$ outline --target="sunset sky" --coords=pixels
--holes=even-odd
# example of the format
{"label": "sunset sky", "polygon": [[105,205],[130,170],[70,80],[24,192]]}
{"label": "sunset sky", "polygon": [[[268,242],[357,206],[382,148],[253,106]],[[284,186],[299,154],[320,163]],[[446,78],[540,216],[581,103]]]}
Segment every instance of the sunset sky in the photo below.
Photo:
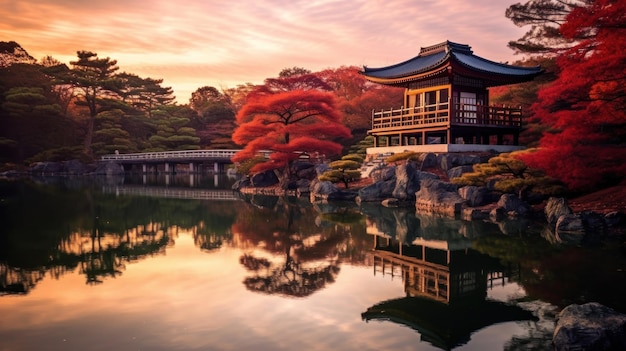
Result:
{"label": "sunset sky", "polygon": [[379,67],[400,62],[417,55],[420,48],[447,40],[470,45],[477,55],[499,62],[509,62],[519,59],[507,46],[508,41],[520,38],[528,28],[518,28],[504,16],[505,9],[515,1],[475,0],[471,1],[449,0],[260,0],[249,1],[178,0],[0,0],[0,41],[16,41],[36,60],[49,55],[65,63],[77,59],[76,52],[82,50],[96,52],[99,57],[117,60],[121,71],[133,73],[145,78],[164,79],[163,86],[173,87],[178,103],[188,103],[191,93],[204,85],[227,88],[248,82],[257,84],[269,77],[275,77],[284,68],[298,66],[314,71],[348,65]]}

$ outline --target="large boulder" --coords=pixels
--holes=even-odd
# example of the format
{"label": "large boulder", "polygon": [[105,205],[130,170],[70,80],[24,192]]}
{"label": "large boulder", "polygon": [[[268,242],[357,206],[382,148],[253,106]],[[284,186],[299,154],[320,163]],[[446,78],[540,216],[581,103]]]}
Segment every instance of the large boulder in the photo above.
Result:
{"label": "large boulder", "polygon": [[573,212],[569,206],[566,199],[562,198],[550,197],[547,202],[544,209],[545,216],[547,221],[551,226],[555,226],[560,216],[573,214]]}
{"label": "large boulder", "polygon": [[626,350],[626,315],[619,313],[612,309],[597,303],[594,302],[581,305],[574,304],[566,307],[557,315],[557,321],[553,336],[553,344],[555,350],[584,350],[589,351],[612,350]]}
{"label": "large boulder", "polygon": [[327,201],[330,195],[339,191],[339,190],[332,182],[326,181],[314,181],[310,186],[310,194],[309,194],[311,202]]}
{"label": "large boulder", "polygon": [[416,210],[419,212],[431,213],[454,217],[459,214],[465,201],[458,193],[458,186],[453,184],[434,179],[423,179],[420,185],[420,189],[416,194]]}
{"label": "large boulder", "polygon": [[358,193],[351,191],[346,191],[338,189],[332,182],[324,181],[314,181],[311,183],[309,196],[311,203],[325,203],[329,201],[354,201]]}
{"label": "large boulder", "polygon": [[394,180],[396,175],[396,169],[395,165],[390,167],[386,167],[378,168],[374,170],[370,173],[370,177],[374,183],[381,182],[389,181],[390,180]]}
{"label": "large boulder", "polygon": [[559,216],[555,225],[554,232],[558,243],[569,245],[590,244],[596,244],[602,239],[606,231],[606,224],[603,216],[591,211],[585,211],[581,213],[571,214],[567,214]]}
{"label": "large boulder", "polygon": [[447,171],[454,167],[466,165],[471,165],[485,162],[483,158],[479,156],[466,154],[444,153],[446,154],[440,154],[437,156],[438,158],[439,167],[443,170]]}
{"label": "large boulder", "polygon": [[420,154],[419,160],[421,161],[421,165],[420,170],[424,170],[430,168],[436,167],[437,165],[437,156],[433,153],[425,153],[421,155]]}
{"label": "large boulder", "polygon": [[37,162],[30,168],[30,172],[34,174],[47,175],[60,174],[65,172],[65,169],[62,163],[58,162]]}
{"label": "large boulder", "polygon": [[296,192],[297,196],[300,196],[304,194],[308,194],[310,191],[310,189],[312,181],[308,179],[297,179],[297,180],[290,182],[288,186],[288,189],[297,191]]}
{"label": "large boulder", "polygon": [[315,165],[309,162],[296,162],[291,166],[292,170],[292,173],[296,175],[296,178],[301,179],[306,179],[311,180],[317,177]]}
{"label": "large boulder", "polygon": [[408,163],[396,166],[395,178],[396,178],[395,188],[392,192],[393,197],[402,201],[413,200],[415,199],[415,194],[420,186],[420,181],[415,164],[409,161]]}
{"label": "large boulder", "polygon": [[472,165],[463,165],[461,166],[457,166],[452,168],[447,171],[447,175],[449,179],[460,177],[465,173],[473,172],[474,170]]}
{"label": "large boulder", "polygon": [[321,175],[325,172],[329,170],[330,170],[330,168],[329,164],[325,163],[320,163],[322,164],[319,164],[314,167],[316,174],[316,176],[320,176]]}
{"label": "large boulder", "polygon": [[417,172],[417,174],[420,181],[426,179],[432,179],[439,180],[440,178],[437,174],[429,172],[421,171]]}
{"label": "large boulder", "polygon": [[458,189],[459,194],[463,199],[467,201],[467,205],[472,207],[476,207],[484,205],[487,203],[488,195],[489,190],[485,187],[469,186],[465,186]]}
{"label": "large boulder", "polygon": [[514,217],[516,216],[525,215],[529,211],[530,207],[526,202],[520,199],[517,195],[513,194],[503,194],[498,201],[495,208],[501,208],[509,215]]}
{"label": "large boulder", "polygon": [[369,202],[380,201],[394,196],[392,194],[395,188],[395,179],[385,181],[379,182],[370,185],[363,188],[358,191],[357,202]]}
{"label": "large boulder", "polygon": [[256,187],[267,187],[275,185],[279,183],[279,179],[274,171],[266,171],[264,172],[257,173],[251,176],[250,180],[251,186]]}
{"label": "large boulder", "polygon": [[243,177],[235,182],[232,186],[231,189],[237,191],[241,190],[243,188],[251,186],[250,178],[248,177]]}

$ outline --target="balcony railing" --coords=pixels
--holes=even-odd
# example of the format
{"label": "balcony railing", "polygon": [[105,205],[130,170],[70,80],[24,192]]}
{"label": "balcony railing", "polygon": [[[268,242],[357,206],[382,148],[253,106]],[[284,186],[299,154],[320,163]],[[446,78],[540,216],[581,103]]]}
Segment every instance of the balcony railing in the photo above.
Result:
{"label": "balcony railing", "polygon": [[449,102],[416,107],[383,110],[372,112],[372,131],[418,129],[433,127],[444,127],[450,125],[464,125],[487,126],[520,128],[522,125],[522,108],[477,105],[473,104],[453,104],[453,108],[451,113]]}
{"label": "balcony railing", "polygon": [[521,128],[522,124],[522,108],[477,105],[459,104],[455,104],[455,111],[452,123],[454,124],[487,126],[508,127],[514,127]]}
{"label": "balcony railing", "polygon": [[383,129],[403,129],[436,126],[446,126],[449,122],[449,103],[443,103],[416,107],[393,109],[377,111],[373,111],[372,118],[372,130]]}

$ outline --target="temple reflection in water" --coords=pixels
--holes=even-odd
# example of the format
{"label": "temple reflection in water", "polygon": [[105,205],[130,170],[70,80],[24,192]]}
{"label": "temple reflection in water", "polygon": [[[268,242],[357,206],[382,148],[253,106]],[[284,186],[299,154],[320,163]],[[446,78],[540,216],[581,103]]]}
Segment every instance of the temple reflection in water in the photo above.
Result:
{"label": "temple reflection in water", "polygon": [[[373,249],[370,253],[374,274],[392,278],[400,278],[403,282],[405,297],[381,302],[368,308],[361,316],[366,321],[376,320],[392,322],[407,326],[419,332],[422,341],[428,342],[436,347],[447,350],[466,343],[470,340],[471,334],[483,328],[497,323],[535,319],[531,313],[519,307],[487,299],[487,290],[495,285],[504,285],[514,275],[518,275],[520,270],[513,267],[505,267],[497,260],[472,249],[472,239],[459,235],[450,235],[451,231],[439,232],[429,225],[420,225],[420,217],[416,217],[417,222],[407,226],[395,226],[404,228],[413,227],[411,232],[403,231],[390,235],[379,229],[375,223],[370,223],[367,230],[373,239]],[[419,235],[431,228],[427,239]],[[422,217],[426,222],[434,219]]]}

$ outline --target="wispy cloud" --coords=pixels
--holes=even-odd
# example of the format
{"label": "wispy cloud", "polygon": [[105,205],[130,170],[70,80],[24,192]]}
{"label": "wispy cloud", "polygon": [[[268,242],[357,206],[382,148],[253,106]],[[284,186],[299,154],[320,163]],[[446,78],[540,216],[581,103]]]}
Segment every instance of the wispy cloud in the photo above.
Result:
{"label": "wispy cloud", "polygon": [[181,103],[187,102],[192,91],[202,86],[230,87],[247,82],[260,83],[264,78],[276,76],[284,67],[298,66],[313,70],[350,65],[382,66],[405,60],[416,55],[421,47],[449,40],[471,45],[477,54],[496,61],[509,61],[514,58],[506,43],[521,36],[524,30],[514,26],[503,14],[508,5],[490,0],[461,1],[455,0],[374,0],[288,0],[226,1],[187,0],[94,0],[86,1],[64,0],[0,0],[0,40],[15,40],[36,58],[50,55],[66,63],[75,59],[77,50],[88,50],[117,60],[121,70],[147,77],[164,79],[164,85],[173,87]]}

